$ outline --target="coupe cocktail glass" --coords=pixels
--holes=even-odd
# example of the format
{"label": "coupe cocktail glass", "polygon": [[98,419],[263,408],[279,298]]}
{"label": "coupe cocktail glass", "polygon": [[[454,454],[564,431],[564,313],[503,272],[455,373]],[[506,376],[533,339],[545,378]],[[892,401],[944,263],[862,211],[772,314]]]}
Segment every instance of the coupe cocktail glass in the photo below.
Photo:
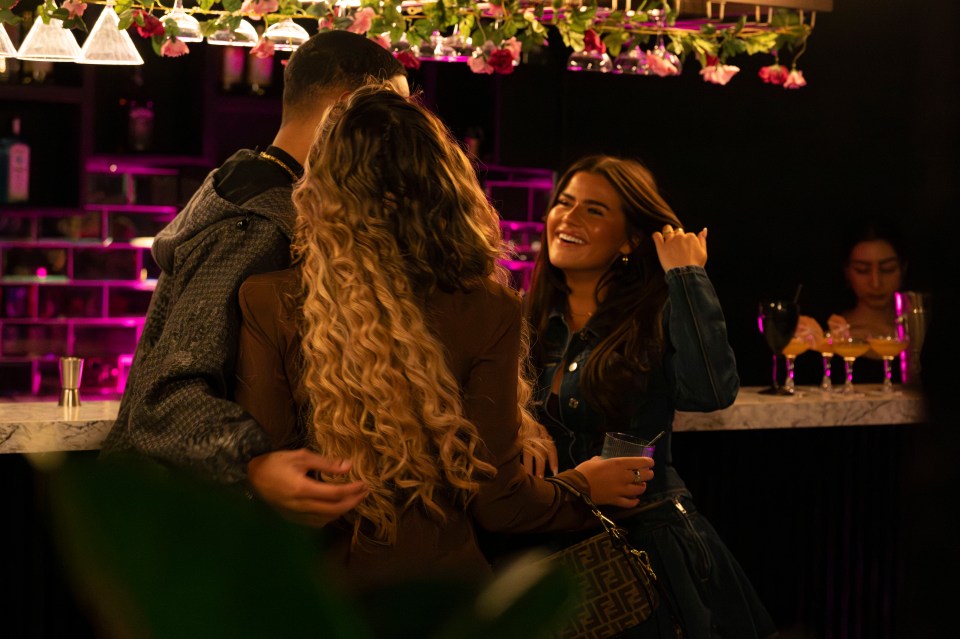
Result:
{"label": "coupe cocktail glass", "polygon": [[879,337],[870,337],[867,341],[870,348],[882,358],[884,370],[884,379],[881,392],[885,394],[890,394],[895,393],[891,379],[892,371],[892,362],[895,357],[905,350],[907,346],[907,341],[894,336],[881,336]]}
{"label": "coupe cocktail glass", "polygon": [[843,388],[841,392],[846,395],[851,395],[856,393],[853,382],[853,366],[856,359],[870,350],[870,345],[864,340],[848,338],[846,339],[834,338],[834,352],[843,358],[845,369],[845,380]]}
{"label": "coupe cocktail glass", "polygon": [[782,351],[786,361],[786,375],[783,390],[789,394],[795,394],[794,367],[795,357],[810,349],[810,343],[806,339],[793,337]]}
{"label": "coupe cocktail glass", "polygon": [[824,336],[817,338],[812,349],[817,351],[822,355],[823,375],[820,385],[820,389],[825,392],[832,392],[832,374],[831,363],[834,353],[833,338],[828,332]]}

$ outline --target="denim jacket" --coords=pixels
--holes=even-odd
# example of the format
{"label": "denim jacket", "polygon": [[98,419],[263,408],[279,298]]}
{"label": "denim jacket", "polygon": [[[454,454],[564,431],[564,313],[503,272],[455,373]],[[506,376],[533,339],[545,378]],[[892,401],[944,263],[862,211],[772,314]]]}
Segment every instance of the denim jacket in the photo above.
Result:
{"label": "denim jacket", "polygon": [[[605,432],[611,430],[627,432],[649,440],[662,430],[667,432],[656,444],[654,476],[643,499],[648,501],[663,493],[683,490],[683,482],[672,466],[671,431],[675,410],[707,412],[730,406],[736,397],[740,385],[734,355],[728,343],[724,317],[714,289],[704,269],[695,265],[669,269],[665,274],[668,296],[663,315],[665,347],[662,365],[650,371],[645,391],[628,398],[627,418],[615,422],[593,408],[579,391],[580,373],[592,350],[603,338],[589,325],[571,336],[561,309],[555,309],[550,316],[547,331],[541,338],[544,342],[544,360],[539,371],[535,399],[539,408],[541,421],[556,441],[562,471],[600,453]],[[551,382],[560,363],[565,366],[557,402],[550,403]]]}

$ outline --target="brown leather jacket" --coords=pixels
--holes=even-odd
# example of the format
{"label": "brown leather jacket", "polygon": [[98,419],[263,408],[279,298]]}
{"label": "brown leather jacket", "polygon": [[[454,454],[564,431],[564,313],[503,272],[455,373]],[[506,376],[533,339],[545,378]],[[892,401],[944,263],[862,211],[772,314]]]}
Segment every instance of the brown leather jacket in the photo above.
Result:
{"label": "brown leather jacket", "polygon": [[[465,511],[450,504],[445,522],[439,522],[417,507],[406,508],[400,520],[397,543],[391,547],[362,544],[351,547],[352,526],[332,524],[326,528],[332,566],[345,581],[363,589],[418,577],[436,576],[474,581],[484,578],[491,570],[476,544],[474,524],[495,532],[534,532],[578,529],[590,524],[592,517],[582,503],[554,484],[528,475],[522,468],[518,438],[517,375],[521,328],[520,300],[515,293],[490,281],[470,292],[435,293],[428,299],[425,314],[428,325],[446,349],[448,366],[461,385],[465,414],[476,426],[485,445],[488,461],[498,469],[495,477],[482,483],[481,490]],[[239,290],[242,315],[236,400],[264,427],[278,449],[307,445],[307,435],[297,419],[306,402],[297,389],[300,344],[293,298],[298,282],[295,268],[249,278]],[[589,486],[581,473],[571,469],[562,474],[572,484],[589,495]]]}

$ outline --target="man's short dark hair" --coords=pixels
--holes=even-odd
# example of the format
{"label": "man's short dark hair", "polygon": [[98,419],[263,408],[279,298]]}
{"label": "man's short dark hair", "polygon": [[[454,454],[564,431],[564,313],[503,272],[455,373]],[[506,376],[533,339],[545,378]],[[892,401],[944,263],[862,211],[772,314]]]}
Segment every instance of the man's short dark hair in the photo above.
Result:
{"label": "man's short dark hair", "polygon": [[284,72],[283,110],[285,119],[291,116],[296,117],[312,108],[322,93],[353,91],[371,78],[386,80],[399,75],[405,75],[404,68],[389,51],[364,36],[345,31],[326,31],[315,34],[296,50],[289,60]]}

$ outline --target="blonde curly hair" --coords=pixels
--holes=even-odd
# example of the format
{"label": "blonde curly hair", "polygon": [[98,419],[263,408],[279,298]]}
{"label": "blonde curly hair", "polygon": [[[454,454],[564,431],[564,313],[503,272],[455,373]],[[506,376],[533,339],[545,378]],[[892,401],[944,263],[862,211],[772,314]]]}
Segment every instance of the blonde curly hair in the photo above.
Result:
{"label": "blonde curly hair", "polygon": [[[422,106],[397,94],[388,84],[370,84],[327,112],[307,159],[305,175],[293,193],[298,216],[293,254],[301,275],[302,387],[311,403],[307,419],[317,449],[330,456],[352,460],[350,476],[367,484],[370,493],[351,515],[355,539],[394,544],[402,510],[418,504],[442,521],[444,502],[465,506],[479,489],[478,480],[495,472],[474,425],[463,414],[460,386],[446,364],[444,349],[424,322],[426,297],[436,290],[469,290],[489,277],[506,284],[507,272],[496,263],[503,254],[499,218],[478,184],[471,165],[444,125]],[[528,420],[529,385],[523,384],[519,399],[521,420]]]}

